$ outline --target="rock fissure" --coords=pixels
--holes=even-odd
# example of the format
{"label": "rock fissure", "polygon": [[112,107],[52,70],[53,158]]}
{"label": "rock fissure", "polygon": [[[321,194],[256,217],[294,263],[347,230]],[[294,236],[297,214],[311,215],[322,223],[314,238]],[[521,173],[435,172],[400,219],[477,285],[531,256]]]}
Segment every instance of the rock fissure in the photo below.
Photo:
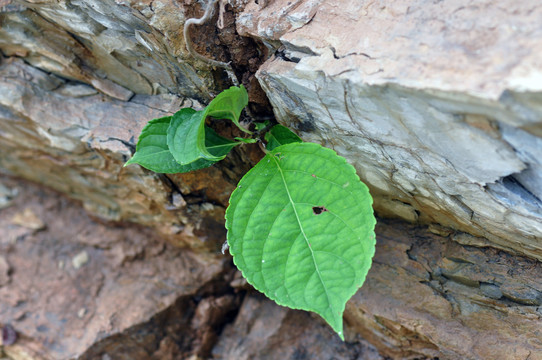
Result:
{"label": "rock fissure", "polygon": [[[0,119],[0,171],[48,185],[80,202],[104,227],[61,215],[55,220],[46,214],[54,209],[78,212],[64,201],[44,210],[25,203],[47,226],[38,231],[11,223],[12,216],[26,211],[16,197],[0,191],[0,213],[0,229],[9,229],[0,241],[0,317],[22,335],[10,350],[23,348],[37,359],[41,352],[55,358],[101,348],[113,353],[115,341],[133,358],[165,359],[194,356],[220,358],[259,358],[272,354],[278,358],[436,358],[502,359],[536,357],[542,347],[537,333],[542,289],[539,261],[542,257],[540,215],[540,92],[535,55],[542,50],[536,35],[542,8],[521,3],[508,6],[490,5],[456,11],[459,5],[386,2],[384,10],[369,4],[336,0],[312,1],[221,2],[221,9],[208,23],[192,28],[191,36],[198,54],[229,63],[240,82],[249,89],[250,107],[243,122],[269,118],[293,129],[305,140],[328,144],[350,161],[371,188],[377,213],[420,223],[420,227],[381,219],[375,263],[364,287],[346,307],[347,344],[338,343],[321,323],[306,314],[279,308],[247,289],[218,255],[224,239],[223,219],[229,196],[242,174],[262,157],[255,145],[235,149],[222,164],[191,174],[160,176],[135,167],[121,167],[136,143],[136,135],[149,119],[171,114],[181,107],[199,107],[231,83],[226,73],[196,59],[188,52],[182,30],[187,18],[200,18],[204,7],[195,1],[135,3],[46,1],[26,7],[8,0],[0,13]],[[38,262],[44,283],[51,284],[54,273],[63,291],[42,290],[46,305],[25,292],[24,269],[34,269]],[[109,304],[119,305],[112,290],[117,281],[135,304],[120,304],[128,313],[146,315],[129,319]],[[227,136],[237,136],[227,123],[215,122],[218,132]],[[132,226],[127,221],[154,227],[160,234]],[[82,331],[84,327],[104,341],[100,344]],[[74,343],[60,336],[63,330],[78,339]],[[65,237],[59,235],[77,225],[78,230]],[[32,263],[38,247],[42,258]],[[211,320],[214,307],[223,309]],[[11,187],[24,183],[7,179]],[[58,225],[64,216],[72,223]],[[194,283],[203,284],[204,290],[194,289]],[[166,314],[176,321],[165,321]]]}

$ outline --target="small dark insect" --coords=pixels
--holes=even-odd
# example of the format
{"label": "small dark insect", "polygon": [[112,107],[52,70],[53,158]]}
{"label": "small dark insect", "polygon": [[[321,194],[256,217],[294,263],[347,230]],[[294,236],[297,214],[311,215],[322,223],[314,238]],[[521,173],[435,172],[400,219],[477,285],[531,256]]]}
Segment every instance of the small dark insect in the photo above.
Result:
{"label": "small dark insect", "polygon": [[325,208],[326,207],[320,206],[316,207],[312,207],[313,213],[316,215],[318,215],[322,213],[323,212],[329,211]]}
{"label": "small dark insect", "polygon": [[11,325],[7,324],[3,326],[1,330],[2,334],[2,344],[8,346],[14,344],[17,339],[17,334],[15,330]]}

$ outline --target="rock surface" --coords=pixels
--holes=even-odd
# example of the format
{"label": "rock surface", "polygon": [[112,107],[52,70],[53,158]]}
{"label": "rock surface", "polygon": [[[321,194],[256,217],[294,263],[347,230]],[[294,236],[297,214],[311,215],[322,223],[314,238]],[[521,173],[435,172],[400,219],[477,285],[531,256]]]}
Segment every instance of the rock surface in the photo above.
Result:
{"label": "rock surface", "polygon": [[[345,355],[340,359],[350,359],[356,353],[359,359],[381,359],[375,349],[358,339],[348,344],[342,343],[326,325],[305,313],[282,308],[256,294],[247,295],[245,290],[235,291],[229,284],[234,272],[229,258],[219,253],[196,252],[175,247],[149,229],[127,224],[114,226],[93,221],[77,203],[68,200],[56,193],[22,181],[0,177],[3,184],[20,191],[12,206],[0,211],[0,328],[9,325],[17,332],[17,341],[3,347],[5,354],[14,359],[157,359],[238,359],[234,354],[239,352],[239,339],[247,338],[241,349],[246,358],[263,358],[263,354],[278,358],[273,346],[280,346],[288,353],[305,354],[315,359],[325,359],[336,351]],[[13,222],[13,215],[30,210],[48,226],[38,231]],[[84,253],[87,260],[76,266],[73,262]],[[276,325],[272,327],[266,322],[272,318]],[[234,321],[223,333],[222,327]],[[244,297],[241,313],[237,316]]]}
{"label": "rock surface", "polygon": [[[64,0],[22,1],[0,0],[0,172],[41,183],[81,202],[95,220],[91,220],[76,205],[45,190],[7,179],[0,189],[0,326],[10,323],[20,335],[15,344],[3,349],[14,358],[114,358],[124,352],[130,359],[227,358],[340,358],[541,359],[542,253],[542,144],[541,5],[537,2],[378,2],[327,0],[220,1],[211,22],[192,28],[190,40],[199,54],[231,64],[237,79],[249,89],[251,118],[266,118],[270,115],[269,98],[278,121],[296,130],[303,138],[332,148],[349,160],[371,188],[378,214],[431,225],[420,229],[407,223],[381,220],[377,230],[378,247],[374,265],[365,285],[348,305],[345,313],[347,342],[343,345],[317,317],[281,308],[242,287],[242,282],[218,252],[225,239],[224,210],[238,179],[262,156],[257,146],[237,148],[224,161],[208,169],[181,175],[158,175],[135,166],[121,167],[133,151],[139,132],[149,119],[168,115],[185,106],[199,108],[230,83],[227,72],[195,59],[186,49],[182,31],[185,19],[202,15],[205,2]],[[221,132],[237,135],[227,124],[221,123]],[[127,225],[127,221],[156,229],[148,229]]]}
{"label": "rock surface", "polygon": [[[31,359],[47,359],[96,358],[88,354],[108,353],[113,359],[121,350],[114,348],[120,344],[125,356],[141,357],[134,354],[155,352],[161,342],[172,336],[181,336],[181,334],[167,334],[167,326],[181,327],[181,318],[191,316],[195,307],[195,298],[210,296],[208,289],[223,278],[228,259],[221,256],[184,250],[173,247],[150,231],[133,225],[129,227],[109,226],[92,221],[77,203],[65,199],[52,191],[46,191],[28,183],[11,180],[6,183],[20,191],[13,206],[2,210],[0,214],[0,317],[2,325],[11,324],[19,335],[14,345],[5,347],[6,354],[18,360],[26,353]],[[13,220],[19,212],[31,212],[48,226],[41,229],[25,227]],[[147,323],[158,322],[164,328],[156,329]],[[176,324],[166,314],[176,312]]]}
{"label": "rock surface", "polygon": [[[364,286],[348,304],[345,316],[345,343],[316,315],[280,307],[255,292],[240,287],[228,259],[219,253],[199,253],[174,247],[148,229],[126,224],[113,226],[94,221],[75,203],[53,192],[22,181],[2,178],[2,184],[19,191],[12,206],[0,211],[0,230],[3,236],[0,242],[0,326],[12,325],[18,336],[14,344],[4,347],[5,353],[14,359],[116,358],[143,359],[251,359],[344,359],[381,360],[385,356],[396,359],[442,358],[443,359],[542,359],[541,327],[542,315],[542,267],[539,262],[499,251],[466,246],[434,233],[442,230],[415,227],[404,222],[380,220],[376,230],[378,241],[375,263]],[[11,220],[19,212],[32,211],[47,227],[38,230],[16,224]],[[78,267],[72,262],[84,252],[88,259]],[[452,239],[468,236],[464,234],[448,234]]]}
{"label": "rock surface", "polygon": [[[0,65],[0,100],[2,115],[0,129],[2,136],[0,166],[3,171],[42,183],[82,201],[86,209],[102,218],[115,221],[128,220],[147,225],[152,224],[164,234],[169,235],[174,242],[197,248],[202,246],[219,247],[224,240],[223,219],[228,197],[235,185],[235,177],[248,165],[239,165],[226,175],[216,167],[205,169],[193,174],[167,176],[154,174],[137,166],[123,167],[135,145],[135,138],[149,119],[172,114],[180,106],[200,106],[197,102],[182,99],[175,96],[157,95],[153,96],[135,95],[128,103],[98,93],[89,86],[71,83],[32,67],[17,59],[9,58]],[[197,233],[202,225],[208,228],[205,238],[198,237]],[[205,184],[211,180],[218,185],[207,191]],[[81,96],[72,88],[85,89],[85,95]],[[239,158],[232,157],[229,165],[239,162]]]}
{"label": "rock surface", "polygon": [[375,208],[382,214],[395,215],[410,221],[435,222],[490,239],[495,246],[542,259],[542,163],[539,154],[542,148],[542,76],[539,60],[542,49],[540,39],[542,7],[537,1],[514,2],[510,1],[486,2],[474,5],[464,1],[450,3],[400,2],[370,2],[331,0],[321,1],[299,0],[284,8],[282,0],[273,2],[263,10],[249,7],[237,23],[239,32],[282,45],[280,54],[264,64],[257,75],[272,104],[279,122],[298,130],[304,139],[321,143],[334,149],[353,163],[376,197]]}
{"label": "rock surface", "polygon": [[376,350],[358,336],[345,344],[320,321],[316,321],[308,313],[292,310],[277,306],[272,302],[259,295],[246,297],[234,322],[227,325],[212,353],[214,359],[235,359],[239,360],[260,359],[335,359],[339,360],[354,359],[383,360]]}
{"label": "rock surface", "polygon": [[376,346],[383,355],[398,359],[422,357],[448,359],[515,359],[542,358],[542,283],[541,279],[542,263],[525,257],[514,256],[498,250],[463,246],[458,243],[465,234],[453,234],[448,238],[437,235],[425,228],[410,227],[398,222],[386,222],[381,220],[377,228],[378,245],[372,268],[365,284],[347,305],[345,320],[351,329]]}

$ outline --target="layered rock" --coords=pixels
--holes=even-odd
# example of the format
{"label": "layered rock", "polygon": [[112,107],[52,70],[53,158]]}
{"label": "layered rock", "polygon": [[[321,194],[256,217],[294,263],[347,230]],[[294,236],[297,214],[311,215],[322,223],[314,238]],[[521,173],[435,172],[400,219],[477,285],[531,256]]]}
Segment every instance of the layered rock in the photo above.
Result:
{"label": "layered rock", "polygon": [[[207,101],[229,77],[220,69],[214,69],[188,55],[181,33],[186,14],[197,14],[198,6],[178,8],[170,3],[120,5],[113,2],[43,2],[38,4],[22,2],[3,7],[1,12],[0,47],[5,56],[0,67],[0,101],[3,121],[0,125],[4,134],[0,149],[5,155],[0,160],[0,166],[4,171],[43,183],[83,201],[85,208],[104,219],[117,221],[126,220],[154,226],[164,234],[170,234],[174,242],[199,247],[203,238],[215,247],[224,241],[223,216],[229,195],[240,178],[260,156],[257,146],[236,150],[238,156],[231,156],[221,170],[215,167],[192,174],[163,177],[135,167],[121,168],[133,151],[141,128],[151,119],[172,114],[181,107],[200,107],[198,100]],[[231,56],[236,59],[236,71],[250,92],[252,108],[257,114],[265,103],[255,79],[250,73],[260,61],[257,49],[247,45],[245,50],[234,51]],[[203,28],[196,31],[196,44],[204,44],[211,39],[227,44],[211,48],[211,56],[225,57],[225,45],[234,43],[240,48],[253,41],[231,33],[234,23],[230,10],[220,35],[201,36]],[[198,231],[201,226],[216,229],[198,238]]]}
{"label": "layered rock", "polygon": [[[12,198],[10,206],[0,212],[0,335],[5,328],[13,332],[15,339],[0,343],[0,358],[45,360],[52,359],[125,359],[136,360],[261,358],[267,354],[277,359],[279,355],[274,347],[282,348],[287,353],[323,358],[335,353],[343,354],[340,359],[349,359],[356,354],[363,360],[382,359],[375,349],[359,338],[347,344],[342,342],[324,323],[307,313],[285,309],[251,292],[229,286],[235,272],[229,258],[218,252],[211,253],[177,248],[148,228],[127,224],[121,226],[94,222],[79,205],[52,191],[18,180],[0,177],[1,185],[19,193]],[[240,338],[251,339],[240,346]]]}
{"label": "layered rock", "polygon": [[[162,233],[170,235],[173,241],[194,247],[207,246],[201,241],[207,239],[210,248],[217,248],[224,240],[223,219],[225,206],[230,193],[235,185],[235,171],[225,175],[215,167],[192,174],[171,176],[157,175],[136,166],[123,168],[123,164],[131,156],[137,135],[149,119],[170,115],[181,106],[200,106],[196,102],[169,95],[135,95],[128,103],[98,93],[88,85],[71,83],[32,67],[17,59],[9,58],[0,65],[0,102],[3,106],[0,129],[4,135],[0,147],[3,155],[0,160],[3,171],[42,183],[82,201],[86,209],[104,219],[116,221],[127,220],[154,226]],[[206,234],[202,239],[197,236],[200,226],[206,227]],[[205,184],[212,181],[218,186],[205,191]]]}
{"label": "layered rock", "polygon": [[[542,357],[539,328],[541,296],[542,222],[541,208],[542,86],[539,63],[542,8],[537,2],[458,3],[372,2],[325,0],[220,1],[212,21],[193,28],[191,40],[197,52],[219,61],[229,61],[237,79],[249,89],[252,118],[268,115],[267,96],[278,121],[297,131],[305,140],[319,142],[345,156],[371,188],[378,214],[431,225],[429,229],[380,220],[376,260],[365,285],[348,305],[345,315],[347,343],[342,345],[316,317],[277,307],[240,287],[218,252],[225,239],[223,218],[229,195],[242,175],[262,156],[256,145],[235,149],[223,163],[193,173],[163,176],[124,163],[133,151],[139,132],[149,119],[170,115],[182,106],[199,108],[231,81],[227,72],[194,58],[186,48],[182,30],[186,19],[203,15],[204,2],[138,1],[45,1],[0,1],[0,171],[49,186],[79,201],[95,217],[120,224],[127,221],[153,227],[158,234],[138,228],[121,233],[112,225],[101,227],[105,241],[75,233],[55,243],[45,237],[47,227],[58,230],[59,220],[39,221],[21,206],[15,219],[12,207],[0,211],[0,218],[11,234],[1,242],[0,275],[1,322],[10,322],[21,336],[10,350],[36,358],[42,353],[54,358],[93,357],[125,351],[135,358],[239,358],[336,356],[346,358],[378,359],[380,355],[394,358],[517,359]],[[108,307],[124,302],[114,290],[123,287],[126,298],[148,293],[123,315]],[[0,209],[13,203],[17,187],[0,187]],[[31,296],[32,278],[38,274],[34,262],[47,271],[37,289],[42,299]],[[47,287],[56,281],[58,288],[73,289],[62,298]],[[189,249],[187,253],[162,243],[166,241]],[[147,276],[166,288],[142,281]],[[220,130],[235,135],[225,122]],[[89,335],[82,334],[81,326],[89,326]]]}
{"label": "layered rock", "polygon": [[495,249],[483,249],[457,244],[464,240],[465,234],[443,234],[440,228],[413,228],[397,222],[381,221],[377,229],[378,245],[372,268],[365,284],[347,305],[345,320],[351,329],[376,346],[385,355],[398,359],[412,358],[471,359],[521,359],[542,357],[542,342],[540,336],[541,306],[542,300],[541,263],[526,257],[514,256]]}
{"label": "layered rock", "polygon": [[175,248],[150,230],[133,226],[118,226],[96,223],[76,204],[52,192],[24,182],[1,178],[2,184],[16,193],[9,207],[0,212],[0,299],[0,327],[10,326],[18,333],[15,342],[4,347],[5,353],[15,359],[117,358],[125,355],[132,359],[169,359],[190,358],[240,359],[271,358],[351,359],[376,360],[386,356],[399,359],[432,358],[535,359],[541,356],[540,325],[542,298],[541,263],[527,258],[458,244],[466,235],[453,235],[440,228],[417,228],[404,222],[380,220],[376,230],[379,241],[373,267],[364,286],[347,305],[345,316],[346,343],[342,342],[321,319],[314,315],[281,307],[241,285],[226,256]]}
{"label": "layered rock", "polygon": [[[3,349],[12,359],[94,359],[106,354],[112,358],[126,356],[132,359],[143,359],[156,352],[162,343],[172,342],[181,336],[187,337],[187,345],[196,338],[189,326],[199,298],[220,297],[221,290],[210,292],[215,283],[222,282],[227,263],[226,257],[180,249],[164,241],[150,230],[133,225],[129,227],[113,226],[94,222],[76,202],[70,201],[49,190],[45,191],[34,185],[2,177],[3,183],[18,192],[11,205],[0,213],[0,262],[8,265],[7,271],[2,271],[0,287],[0,327],[11,325],[18,335],[16,341]],[[228,304],[223,304],[224,312],[232,311],[233,296]]]}
{"label": "layered rock", "polygon": [[284,9],[282,2],[274,2],[264,9],[249,8],[241,15],[237,24],[239,32],[281,44],[281,54],[266,62],[257,75],[273,105],[278,121],[298,130],[304,139],[321,143],[334,149],[354,164],[363,180],[371,187],[377,211],[413,221],[435,222],[490,239],[495,246],[542,259],[542,165],[539,154],[542,148],[542,80],[538,58],[542,51],[540,38],[542,7],[534,2],[503,2],[472,5],[466,3],[382,3],[330,0],[326,1],[297,1]]}

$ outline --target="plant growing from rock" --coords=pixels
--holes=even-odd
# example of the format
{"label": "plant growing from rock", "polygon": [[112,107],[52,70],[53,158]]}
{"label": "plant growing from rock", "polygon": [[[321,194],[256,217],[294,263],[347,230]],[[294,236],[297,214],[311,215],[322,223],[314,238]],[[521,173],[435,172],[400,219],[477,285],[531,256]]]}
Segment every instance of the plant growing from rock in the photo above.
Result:
{"label": "plant growing from rock", "polygon": [[[353,167],[333,151],[314,143],[303,142],[298,136],[282,125],[275,125],[265,132],[266,156],[242,178],[232,195],[226,213],[227,242],[235,264],[250,284],[280,305],[317,313],[344,339],[342,318],[346,303],[362,285],[370,268],[375,250],[374,226],[376,222],[372,210],[372,199],[367,188],[360,180]],[[150,170],[161,173],[182,173],[207,167],[223,159],[232,148],[241,144],[258,142],[255,138],[226,139],[205,124],[206,118],[229,119],[247,135],[255,135],[240,125],[239,118],[243,109],[249,102],[245,87],[232,87],[221,93],[202,111],[185,108],[170,116],[151,120],[141,132],[134,155],[125,165],[136,163]],[[256,123],[256,128],[265,131],[265,124]]]}

